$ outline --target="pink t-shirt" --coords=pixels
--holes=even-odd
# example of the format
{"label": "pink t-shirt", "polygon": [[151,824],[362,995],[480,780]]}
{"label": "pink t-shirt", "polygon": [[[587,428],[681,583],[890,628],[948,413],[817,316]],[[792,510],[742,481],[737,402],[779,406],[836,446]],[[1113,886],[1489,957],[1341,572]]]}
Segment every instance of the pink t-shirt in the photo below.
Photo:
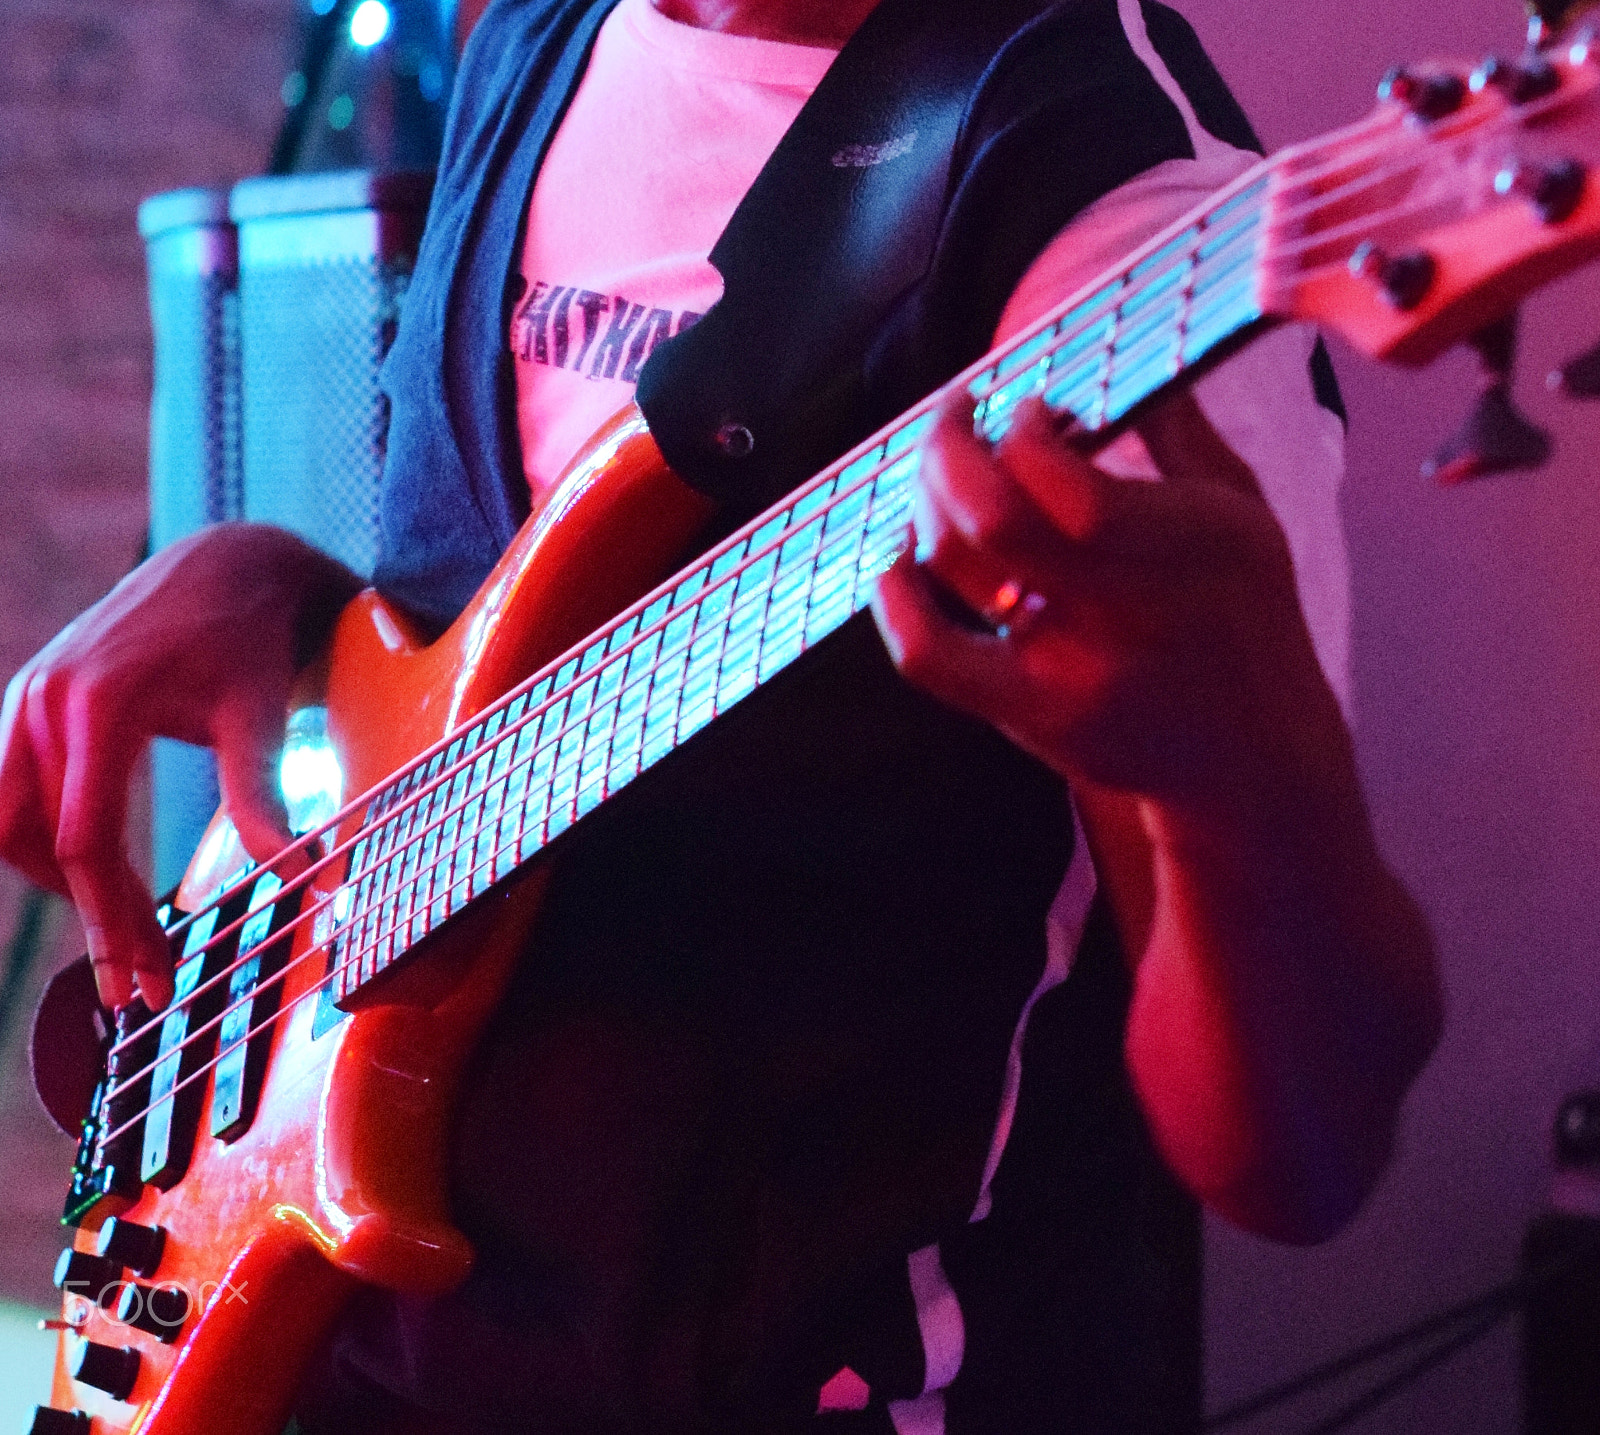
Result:
{"label": "pink t-shirt", "polygon": [[639,371],[656,344],[694,323],[720,296],[723,282],[706,257],[739,203],[837,52],[698,29],[667,19],[646,0],[622,0],[601,27],[585,74],[544,160],[533,192],[520,271],[527,287],[513,314],[510,339],[515,361],[519,434],[535,509],[592,434],[631,399]]}

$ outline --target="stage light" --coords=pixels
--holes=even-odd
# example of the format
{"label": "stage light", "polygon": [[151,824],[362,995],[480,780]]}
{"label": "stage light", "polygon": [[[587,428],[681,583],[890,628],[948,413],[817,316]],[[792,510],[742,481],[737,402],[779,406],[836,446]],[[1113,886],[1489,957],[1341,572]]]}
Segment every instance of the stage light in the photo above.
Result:
{"label": "stage light", "polygon": [[384,39],[391,27],[391,13],[382,0],[362,0],[352,14],[350,22],[350,34],[353,44],[363,48],[370,48]]}

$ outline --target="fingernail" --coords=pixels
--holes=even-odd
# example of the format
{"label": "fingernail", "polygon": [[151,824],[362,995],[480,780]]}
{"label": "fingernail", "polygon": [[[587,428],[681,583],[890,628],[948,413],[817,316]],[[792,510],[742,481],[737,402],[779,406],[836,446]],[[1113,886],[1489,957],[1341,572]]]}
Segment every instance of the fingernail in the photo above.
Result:
{"label": "fingernail", "polygon": [[173,997],[173,986],[169,979],[138,974],[137,981],[139,992],[148,1008],[153,1012],[163,1011]]}

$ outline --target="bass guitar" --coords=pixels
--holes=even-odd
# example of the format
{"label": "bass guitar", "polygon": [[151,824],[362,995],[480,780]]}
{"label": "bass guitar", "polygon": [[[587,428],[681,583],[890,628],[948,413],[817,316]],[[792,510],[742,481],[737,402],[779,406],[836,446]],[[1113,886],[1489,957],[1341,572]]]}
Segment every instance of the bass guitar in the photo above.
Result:
{"label": "bass guitar", "polygon": [[[503,990],[539,902],[545,853],[567,831],[858,612],[907,539],[913,481],[941,391],[676,573],[710,517],[709,504],[670,474],[637,411],[618,416],[570,470],[455,624],[431,644],[374,591],[355,598],[302,683],[289,719],[281,780],[298,845],[294,879],[249,861],[225,812],[218,814],[163,917],[176,965],[176,997],[158,1014],[136,1002],[117,1013],[79,1142],[64,1219],[73,1236],[55,1272],[64,1305],[52,1405],[37,1412],[35,1434],[278,1435],[308,1358],[359,1281],[415,1293],[440,1292],[465,1277],[473,1251],[452,1224],[446,1185],[446,1136],[464,1063]],[[1039,395],[1097,446],[1134,421],[1144,405],[1279,321],[1323,324],[1373,358],[1420,365],[1461,339],[1493,331],[1528,292],[1600,253],[1600,39],[1548,22],[1522,60],[1475,69],[1440,64],[1395,73],[1368,119],[1265,160],[951,383],[973,394],[979,432],[997,438],[1024,397]]]}

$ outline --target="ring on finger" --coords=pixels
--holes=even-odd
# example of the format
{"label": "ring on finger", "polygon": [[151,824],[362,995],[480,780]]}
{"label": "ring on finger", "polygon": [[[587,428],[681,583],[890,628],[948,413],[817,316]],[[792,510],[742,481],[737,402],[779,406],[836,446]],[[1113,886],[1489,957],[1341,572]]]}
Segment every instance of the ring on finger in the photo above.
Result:
{"label": "ring on finger", "polygon": [[1048,602],[1043,595],[1028,589],[1012,578],[998,586],[981,615],[1002,639],[1021,639],[1045,611]]}

